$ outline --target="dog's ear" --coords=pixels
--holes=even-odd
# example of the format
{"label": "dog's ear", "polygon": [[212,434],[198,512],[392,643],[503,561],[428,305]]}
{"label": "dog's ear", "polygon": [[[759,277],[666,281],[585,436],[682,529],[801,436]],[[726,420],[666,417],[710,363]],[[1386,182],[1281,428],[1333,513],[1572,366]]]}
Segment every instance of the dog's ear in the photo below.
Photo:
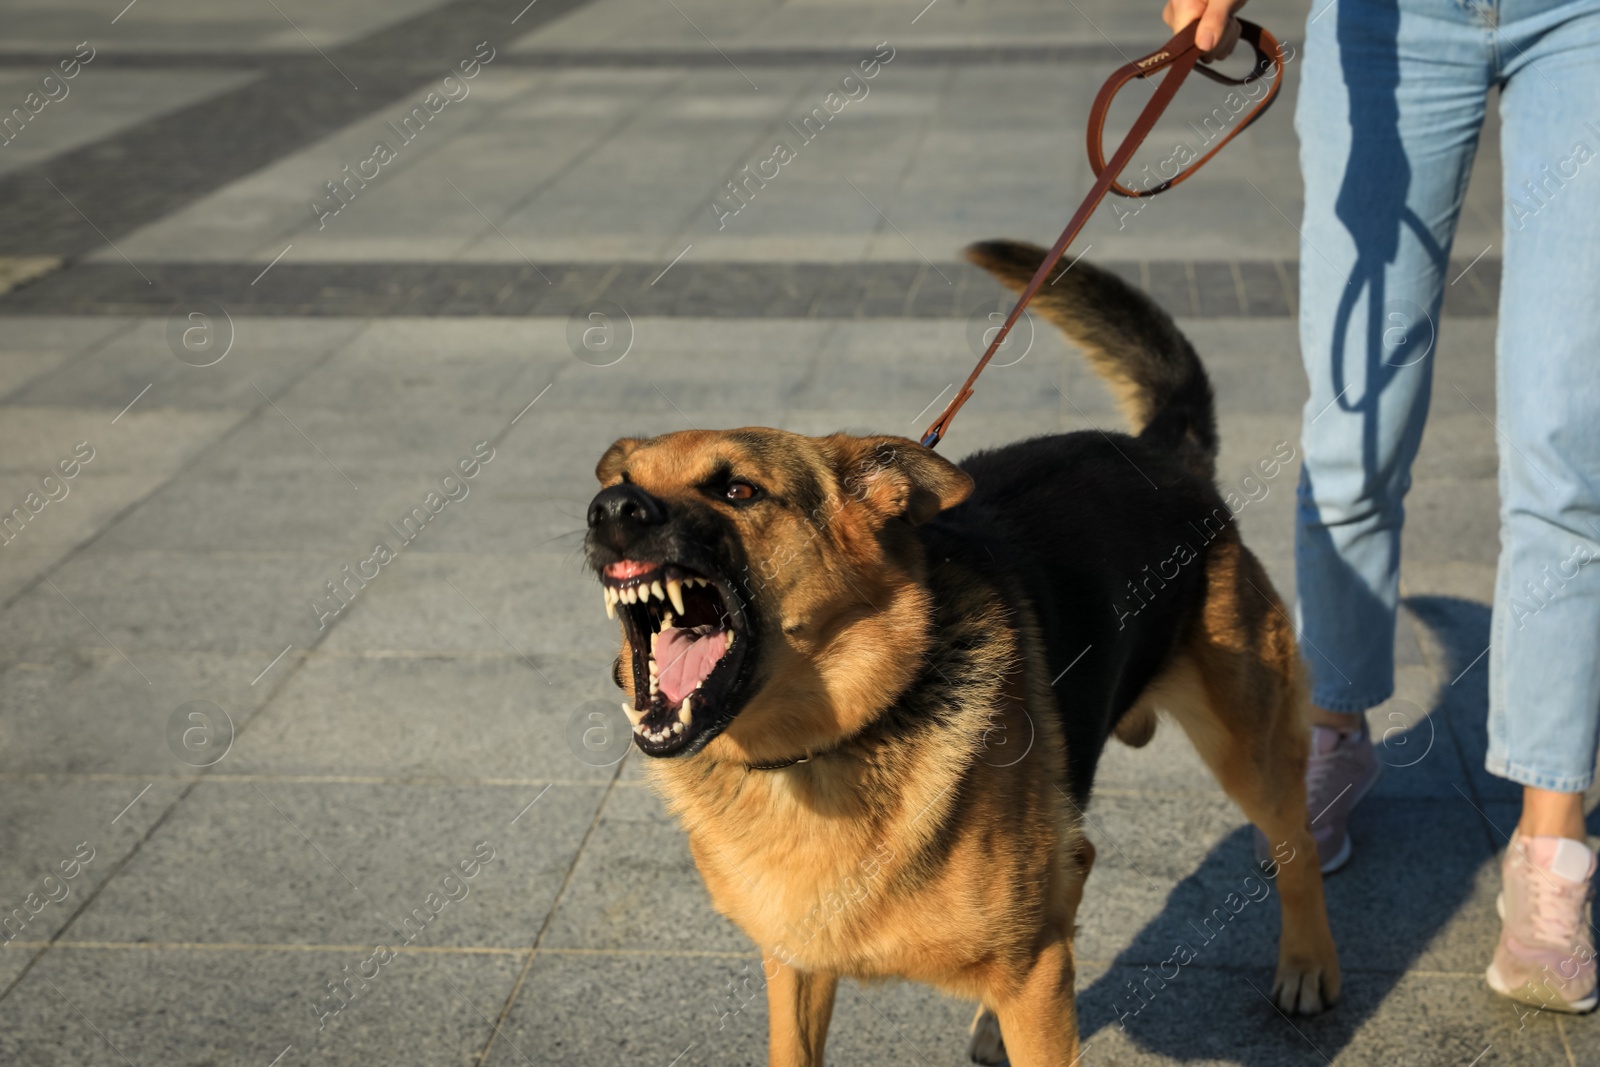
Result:
{"label": "dog's ear", "polygon": [[835,463],[835,471],[848,498],[858,500],[884,519],[903,518],[914,526],[925,522],[944,510],[964,501],[973,489],[972,477],[935,452],[908,438],[891,436],[857,437],[838,433],[825,440]]}
{"label": "dog's ear", "polygon": [[621,438],[609,447],[598,462],[595,473],[602,485],[609,485],[616,481],[627,458],[643,443],[643,439],[629,438]]}

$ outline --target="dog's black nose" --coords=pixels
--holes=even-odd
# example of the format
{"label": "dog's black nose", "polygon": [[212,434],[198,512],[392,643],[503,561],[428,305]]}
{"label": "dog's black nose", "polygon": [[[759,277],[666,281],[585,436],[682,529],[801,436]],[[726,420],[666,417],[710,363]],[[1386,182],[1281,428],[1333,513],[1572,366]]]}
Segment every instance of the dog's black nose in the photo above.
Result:
{"label": "dog's black nose", "polygon": [[594,533],[611,537],[618,548],[622,548],[636,536],[650,527],[662,525],[667,518],[665,509],[659,500],[633,484],[623,483],[604,489],[594,497],[588,510],[588,526]]}

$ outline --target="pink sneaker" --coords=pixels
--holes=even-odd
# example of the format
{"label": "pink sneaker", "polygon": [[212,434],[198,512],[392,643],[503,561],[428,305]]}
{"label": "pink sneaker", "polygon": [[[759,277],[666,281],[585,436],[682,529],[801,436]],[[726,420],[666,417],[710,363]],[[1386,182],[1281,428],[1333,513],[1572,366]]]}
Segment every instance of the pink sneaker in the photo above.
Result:
{"label": "pink sneaker", "polygon": [[1492,990],[1518,1001],[1563,1012],[1587,1012],[1597,1005],[1595,950],[1589,922],[1589,904],[1597,857],[1584,843],[1554,836],[1525,837],[1515,832],[1502,861],[1503,888],[1496,905],[1504,924],[1494,957],[1485,975]]}
{"label": "pink sneaker", "polygon": [[[1322,726],[1312,726],[1311,747],[1306,774],[1307,807],[1321,871],[1325,874],[1338,870],[1349,860],[1352,850],[1348,827],[1351,811],[1376,783],[1381,770],[1368,730],[1364,724],[1359,732],[1348,733]],[[1273,859],[1273,851],[1264,834],[1256,830],[1255,847],[1257,861],[1267,863]]]}

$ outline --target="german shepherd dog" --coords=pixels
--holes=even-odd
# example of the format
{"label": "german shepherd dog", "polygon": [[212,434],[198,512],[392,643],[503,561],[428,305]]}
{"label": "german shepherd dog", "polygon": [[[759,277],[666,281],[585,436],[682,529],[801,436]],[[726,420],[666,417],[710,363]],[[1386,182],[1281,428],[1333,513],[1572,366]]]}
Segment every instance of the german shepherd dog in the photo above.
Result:
{"label": "german shepherd dog", "polygon": [[[1284,1012],[1315,1013],[1336,1000],[1341,979],[1305,803],[1308,699],[1292,626],[1261,565],[1245,547],[1214,481],[1217,438],[1211,386],[1195,352],[1168,317],[1140,292],[1082,261],[1039,294],[1034,306],[1072,338],[1117,394],[1135,434],[1080,432],[1032,438],[953,463],[902,436],[802,436],[764,427],[617,440],[597,463],[602,488],[589,507],[586,552],[623,639],[614,674],[652,779],[681,823],[713,903],[763,951],[773,1067],[820,1066],[838,980],[906,977],[980,1002],[969,1051],[981,1063],[1066,1067],[1078,1058],[1073,951],[1075,916],[1095,853],[1082,828],[1097,761],[1110,736],[1137,747],[1152,738],[1159,709],[1179,724],[1228,794],[1273,844],[1283,923],[1273,998]],[[1020,290],[1047,253],[1019,242],[986,242],[967,249],[968,258]]]}

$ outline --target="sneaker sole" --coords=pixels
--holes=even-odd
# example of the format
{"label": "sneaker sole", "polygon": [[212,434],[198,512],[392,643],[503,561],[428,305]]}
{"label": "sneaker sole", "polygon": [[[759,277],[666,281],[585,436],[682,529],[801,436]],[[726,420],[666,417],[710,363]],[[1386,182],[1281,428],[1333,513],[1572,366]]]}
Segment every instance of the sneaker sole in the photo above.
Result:
{"label": "sneaker sole", "polygon": [[1493,962],[1486,969],[1485,978],[1492,991],[1509,999],[1539,1008],[1571,1014],[1583,1014],[1593,1011],[1600,1002],[1600,994],[1592,993],[1584,999],[1574,1002],[1563,1002],[1558,1000],[1542,1001],[1530,991],[1523,992],[1529,988],[1527,983],[1515,988],[1511,987],[1500,975]]}
{"label": "sneaker sole", "polygon": [[[1579,1001],[1568,1003],[1539,1000],[1530,994],[1518,993],[1501,976],[1495,964],[1491,962],[1485,973],[1486,981],[1491,990],[1510,999],[1536,1007],[1573,1014],[1583,1014],[1594,1010],[1600,1003],[1600,990]],[[1503,922],[1505,917],[1504,891],[1497,895],[1496,907],[1497,914]]]}
{"label": "sneaker sole", "polygon": [[1350,836],[1347,832],[1339,850],[1320,866],[1321,873],[1325,875],[1333,873],[1340,869],[1347,864],[1353,853],[1353,846]]}

